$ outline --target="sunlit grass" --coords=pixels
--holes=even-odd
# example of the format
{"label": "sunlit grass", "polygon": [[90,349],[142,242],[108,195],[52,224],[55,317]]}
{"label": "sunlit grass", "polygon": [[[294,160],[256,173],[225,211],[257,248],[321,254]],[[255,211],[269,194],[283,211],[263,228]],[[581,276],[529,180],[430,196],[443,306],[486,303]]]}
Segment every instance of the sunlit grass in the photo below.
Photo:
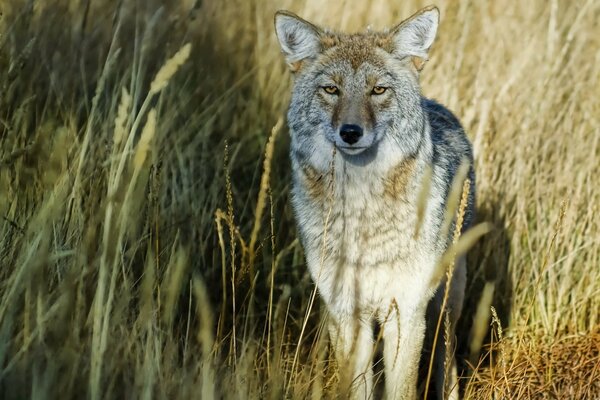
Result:
{"label": "sunlit grass", "polygon": [[[317,295],[307,274],[288,199],[290,172],[285,114],[291,82],[272,30],[274,11],[286,7],[315,22],[339,29],[381,28],[395,24],[426,4],[378,0],[341,2],[241,1],[122,2],[58,0],[37,2],[11,0],[1,5],[0,35],[0,398],[284,398],[335,397],[346,390],[330,354]],[[464,368],[461,385],[469,398],[594,398],[600,396],[600,136],[600,66],[599,3],[592,0],[553,2],[441,2],[442,23],[422,76],[423,93],[444,103],[460,117],[475,147],[479,222],[490,222],[493,228],[470,250],[466,308],[459,326],[459,357]],[[482,356],[468,353],[483,340]]]}

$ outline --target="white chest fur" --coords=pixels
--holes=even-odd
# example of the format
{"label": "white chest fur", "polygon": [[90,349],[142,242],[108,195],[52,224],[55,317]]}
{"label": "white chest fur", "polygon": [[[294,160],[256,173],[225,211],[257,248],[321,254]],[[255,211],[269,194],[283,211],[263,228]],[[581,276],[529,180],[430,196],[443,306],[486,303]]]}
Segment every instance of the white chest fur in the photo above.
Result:
{"label": "white chest fur", "polygon": [[435,264],[433,257],[433,243],[428,243],[426,231],[415,238],[417,197],[419,181],[417,159],[405,160],[384,170],[350,165],[339,156],[331,172],[320,172],[311,167],[295,167],[294,192],[294,205],[310,272],[329,310],[343,314],[359,312],[372,315],[386,313],[392,301],[410,307],[415,306],[411,302],[425,297],[423,281],[429,279]]}

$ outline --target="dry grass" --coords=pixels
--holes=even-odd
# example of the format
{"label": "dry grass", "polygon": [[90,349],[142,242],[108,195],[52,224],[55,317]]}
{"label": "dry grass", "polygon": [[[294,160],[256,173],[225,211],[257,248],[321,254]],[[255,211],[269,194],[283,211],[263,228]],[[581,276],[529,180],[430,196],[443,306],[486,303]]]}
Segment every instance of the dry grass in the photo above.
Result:
{"label": "dry grass", "polygon": [[502,345],[507,353],[496,368],[483,369],[473,376],[467,387],[465,397],[486,399],[495,398],[526,398],[555,399],[559,398],[580,399],[596,399],[600,390],[600,333],[597,331],[580,335],[567,335],[549,342],[541,342],[539,336],[532,332],[517,340],[509,338],[492,346],[495,350]]}
{"label": "dry grass", "polygon": [[[309,308],[313,287],[307,275],[288,202],[287,136],[276,127],[284,115],[291,83],[272,31],[272,15],[277,8],[289,8],[321,24],[354,30],[392,25],[425,4],[379,0],[332,3],[277,1],[100,1],[52,0],[43,2],[4,0],[0,28],[0,398],[190,398],[332,398],[343,389],[327,350],[319,306]],[[479,218],[495,226],[469,253],[468,303],[458,333],[463,348],[468,348],[468,336],[485,281],[495,281],[493,296],[486,290],[503,329],[481,334],[489,307],[483,307],[474,340],[489,339],[475,372],[466,369],[460,384],[469,398],[599,398],[600,296],[600,102],[597,91],[600,86],[600,5],[596,0],[525,2],[442,2],[440,32],[422,76],[424,93],[449,106],[461,118],[475,145]]]}

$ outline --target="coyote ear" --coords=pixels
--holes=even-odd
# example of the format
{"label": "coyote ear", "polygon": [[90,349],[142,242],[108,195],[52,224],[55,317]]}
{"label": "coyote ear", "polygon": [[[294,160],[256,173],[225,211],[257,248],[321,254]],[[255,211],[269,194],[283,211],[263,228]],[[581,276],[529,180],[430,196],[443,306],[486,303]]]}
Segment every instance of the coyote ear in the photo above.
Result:
{"label": "coyote ear", "polygon": [[[434,6],[430,6],[421,10],[392,29],[391,34],[394,45],[394,49],[392,53],[400,58],[412,57],[418,70],[420,70],[425,62],[428,58],[428,52],[435,38],[439,21],[439,10]],[[414,58],[420,59],[418,62]]]}
{"label": "coyote ear", "polygon": [[275,29],[282,51],[291,70],[295,72],[300,69],[303,60],[316,57],[321,52],[321,44],[320,39],[321,33],[320,29],[292,13],[285,11],[278,11],[275,15]]}

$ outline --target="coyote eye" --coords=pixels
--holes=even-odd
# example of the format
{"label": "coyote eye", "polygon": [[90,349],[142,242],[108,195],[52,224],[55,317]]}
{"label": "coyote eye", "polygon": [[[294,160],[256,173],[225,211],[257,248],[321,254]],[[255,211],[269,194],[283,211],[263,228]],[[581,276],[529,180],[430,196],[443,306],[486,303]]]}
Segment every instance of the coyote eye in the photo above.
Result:
{"label": "coyote eye", "polygon": [[370,94],[376,95],[380,95],[384,93],[387,89],[388,88],[380,86],[376,86],[372,89],[372,93]]}
{"label": "coyote eye", "polygon": [[330,94],[335,95],[339,94],[339,90],[336,86],[330,85],[326,86],[323,86],[322,88],[326,93]]}

